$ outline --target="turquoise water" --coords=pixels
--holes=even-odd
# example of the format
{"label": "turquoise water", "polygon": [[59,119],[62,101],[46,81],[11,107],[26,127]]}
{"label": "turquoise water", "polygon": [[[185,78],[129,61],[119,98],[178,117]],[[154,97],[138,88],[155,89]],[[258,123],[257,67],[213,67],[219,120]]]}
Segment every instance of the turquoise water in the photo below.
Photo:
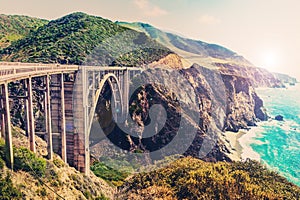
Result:
{"label": "turquoise water", "polygon": [[256,134],[253,141],[250,145],[254,151],[258,153],[262,161],[270,167],[274,169],[284,176],[290,181],[300,186],[300,83],[295,86],[291,86],[287,89],[258,89],[257,92],[262,99],[269,115],[273,118],[277,115],[281,114],[284,118],[283,122],[273,120],[268,122],[261,123],[257,129]]}

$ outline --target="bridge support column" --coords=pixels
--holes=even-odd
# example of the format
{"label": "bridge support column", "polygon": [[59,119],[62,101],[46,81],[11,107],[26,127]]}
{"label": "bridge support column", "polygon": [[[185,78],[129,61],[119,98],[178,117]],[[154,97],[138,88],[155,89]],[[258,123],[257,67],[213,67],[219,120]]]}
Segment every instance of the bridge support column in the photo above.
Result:
{"label": "bridge support column", "polygon": [[65,95],[64,80],[64,76],[62,72],[61,74],[59,74],[51,75],[50,94],[51,92],[51,116],[52,132],[52,136],[53,152],[59,154],[64,162],[68,161],[67,160],[66,151],[66,124],[65,103]]}
{"label": "bridge support column", "polygon": [[87,175],[89,175],[90,162],[89,141],[89,133],[87,133],[88,121],[88,96],[87,75],[85,69],[82,69],[80,73],[77,74],[76,85],[74,88],[73,98],[74,107],[74,144],[74,167],[81,172],[83,172]]}
{"label": "bridge support column", "polygon": [[33,103],[33,98],[32,85],[32,81],[31,77],[27,79],[26,80],[27,89],[28,97],[28,107],[25,109],[28,110],[27,122],[29,125],[28,124],[29,130],[29,135],[28,133],[29,138],[30,148],[31,151],[36,152],[35,137],[35,122],[33,110],[34,110]]}
{"label": "bridge support column", "polygon": [[84,165],[83,172],[87,175],[89,175],[90,171],[90,158],[89,139],[89,134],[88,130],[89,124],[89,110],[88,103],[89,99],[88,91],[89,93],[88,77],[88,72],[85,70],[84,69],[82,74],[83,86],[83,101],[84,121],[83,128],[84,132],[80,133],[79,138],[79,139],[83,139],[84,148],[83,150],[84,156],[84,161],[83,167]]}
{"label": "bridge support column", "polygon": [[125,121],[127,117],[129,110],[129,73],[127,69],[123,71],[123,74],[121,83],[122,89],[121,87],[122,93],[123,104],[122,109],[122,121]]}
{"label": "bridge support column", "polygon": [[1,91],[0,107],[1,115],[1,128],[0,139],[1,137],[5,138],[5,105],[3,92]]}
{"label": "bridge support column", "polygon": [[74,144],[75,146],[74,139],[74,121],[73,108],[74,110],[73,100],[74,80],[71,80],[69,76],[64,84],[65,92],[65,110],[66,130],[66,154],[67,158],[66,159],[69,165],[73,167],[75,166],[74,163]]}
{"label": "bridge support column", "polygon": [[45,80],[46,86],[46,94],[45,98],[46,104],[47,105],[45,109],[47,110],[46,113],[47,126],[46,126],[48,130],[46,130],[47,134],[47,149],[48,153],[47,158],[51,160],[53,159],[53,150],[52,137],[52,133],[51,110],[51,104],[50,87],[50,77],[48,74],[46,77],[45,75],[46,82]]}
{"label": "bridge support column", "polygon": [[62,73],[60,78],[61,94],[61,124],[61,134],[62,140],[61,138],[62,152],[61,151],[62,160],[65,162],[67,162],[67,154],[66,137],[66,122],[65,105],[65,93],[64,80],[64,76]]}
{"label": "bridge support column", "polygon": [[51,93],[51,103],[52,135],[53,151],[61,156],[62,160],[67,161],[66,154],[66,128],[65,107],[65,100],[64,95],[65,97],[64,80],[64,75],[62,74],[51,75],[51,83],[50,87]]}
{"label": "bridge support column", "polygon": [[6,160],[7,166],[12,169],[13,169],[13,149],[12,140],[11,123],[10,110],[9,103],[8,86],[7,84],[3,84],[2,86],[1,84],[1,92],[3,96],[1,102],[1,110],[3,111],[2,118],[1,129],[4,133],[5,140]]}
{"label": "bridge support column", "polygon": [[25,94],[26,97],[28,97],[24,99],[25,109],[25,127],[26,125],[25,129],[26,135],[28,138],[30,131],[29,115],[29,108],[28,91],[27,87],[28,89],[27,81],[25,80],[23,80],[23,86]]}

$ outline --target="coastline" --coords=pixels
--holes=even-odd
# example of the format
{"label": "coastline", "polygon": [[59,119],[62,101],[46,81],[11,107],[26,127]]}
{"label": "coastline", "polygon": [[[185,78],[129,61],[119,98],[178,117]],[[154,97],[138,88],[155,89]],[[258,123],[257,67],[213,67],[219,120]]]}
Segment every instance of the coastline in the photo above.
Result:
{"label": "coastline", "polygon": [[225,140],[232,151],[228,154],[227,154],[229,158],[235,161],[243,161],[247,159],[248,158],[255,160],[260,161],[260,155],[254,151],[250,145],[254,143],[258,143],[260,141],[254,141],[257,136],[257,135],[260,131],[259,132],[260,127],[259,126],[257,127],[253,127],[252,126],[250,130],[243,130],[243,129],[238,132],[234,132],[226,131],[224,135],[225,139]]}
{"label": "coastline", "polygon": [[243,146],[240,143],[239,139],[243,136],[247,134],[248,133],[244,130],[240,130],[238,133],[234,132],[226,131],[224,134],[224,138],[228,147],[233,151],[229,151],[231,152],[226,155],[232,160],[237,161],[241,161],[242,159],[243,150]]}

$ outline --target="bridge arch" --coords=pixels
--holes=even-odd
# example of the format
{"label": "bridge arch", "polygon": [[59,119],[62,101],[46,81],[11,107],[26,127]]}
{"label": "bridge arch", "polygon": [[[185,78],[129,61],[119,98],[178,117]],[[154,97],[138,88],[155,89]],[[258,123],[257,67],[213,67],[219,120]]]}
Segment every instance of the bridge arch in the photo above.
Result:
{"label": "bridge arch", "polygon": [[111,108],[112,114],[113,119],[118,122],[122,119],[124,111],[123,100],[122,92],[121,90],[121,86],[118,78],[115,74],[111,73],[107,73],[109,74],[104,75],[100,82],[97,90],[96,91],[94,99],[94,105],[95,105],[90,112],[89,119],[89,126],[87,132],[89,135],[92,127],[93,121],[96,111],[98,102],[102,94],[101,95],[103,88],[104,90],[107,82],[112,92],[111,104]]}

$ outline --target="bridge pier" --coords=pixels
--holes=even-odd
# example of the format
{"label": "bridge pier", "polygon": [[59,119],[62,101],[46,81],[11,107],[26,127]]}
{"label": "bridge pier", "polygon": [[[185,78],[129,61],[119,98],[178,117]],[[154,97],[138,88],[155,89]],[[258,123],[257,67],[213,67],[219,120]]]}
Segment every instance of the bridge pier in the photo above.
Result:
{"label": "bridge pier", "polygon": [[26,80],[23,80],[23,87],[25,95],[26,98],[24,99],[25,109],[25,131],[27,138],[29,135],[30,130],[29,115],[29,107],[28,92],[27,87],[28,89],[27,82]]}
{"label": "bridge pier", "polygon": [[65,106],[65,100],[64,96],[65,91],[64,86],[64,75],[62,74],[58,74],[56,75],[51,75],[51,83],[50,87],[51,91],[51,111],[52,127],[53,147],[53,151],[58,154],[61,155],[62,160],[66,162],[67,161],[66,150],[66,127]]}
{"label": "bridge pier", "polygon": [[1,137],[5,138],[5,105],[3,93],[2,88],[0,92],[1,92],[0,104],[1,118],[1,129],[0,138],[3,138]]}
{"label": "bridge pier", "polygon": [[122,110],[122,121],[123,123],[126,119],[129,111],[129,80],[129,74],[127,69],[123,71],[123,74],[121,79],[120,79],[122,94],[123,103]]}
{"label": "bridge pier", "polygon": [[45,98],[46,104],[46,121],[47,127],[46,125],[47,131],[46,129],[47,139],[47,149],[48,153],[47,158],[50,160],[54,159],[53,158],[53,152],[52,135],[52,126],[51,109],[51,104],[50,87],[50,76],[48,75],[45,76],[46,90],[46,94]]}
{"label": "bridge pier", "polygon": [[1,119],[1,130],[5,138],[5,142],[6,146],[5,147],[6,153],[5,158],[6,156],[6,163],[9,168],[13,169],[13,151],[12,138],[11,123],[10,108],[9,103],[9,99],[8,84],[6,83],[1,85],[1,92],[2,96],[1,101],[1,112],[2,110]]}
{"label": "bridge pier", "polygon": [[65,92],[64,96],[65,98],[65,108],[66,132],[66,159],[68,163],[70,166],[74,166],[74,125],[73,102],[73,96],[74,80],[66,80],[64,84]]}
{"label": "bridge pier", "polygon": [[87,90],[88,92],[87,81],[88,81],[86,71],[82,69],[81,73],[77,74],[76,82],[76,86],[74,87],[73,96],[73,102],[74,108],[73,112],[74,128],[74,157],[73,163],[75,168],[81,172],[84,172],[87,176],[89,173],[90,164],[89,145],[89,137],[87,133],[88,113],[88,97]]}
{"label": "bridge pier", "polygon": [[29,111],[25,113],[29,115],[25,118],[29,119],[27,121],[29,130],[28,131],[29,135],[28,133],[29,138],[30,148],[31,151],[36,152],[35,137],[35,122],[33,110],[33,100],[32,83],[32,79],[30,76],[27,80],[26,78],[26,82],[28,97],[28,108],[25,109]]}
{"label": "bridge pier", "polygon": [[65,105],[65,95],[64,78],[64,74],[61,74],[60,77],[61,95],[61,123],[62,121],[61,130],[61,142],[62,148],[61,152],[62,160],[67,163],[67,153],[66,136],[66,122]]}

